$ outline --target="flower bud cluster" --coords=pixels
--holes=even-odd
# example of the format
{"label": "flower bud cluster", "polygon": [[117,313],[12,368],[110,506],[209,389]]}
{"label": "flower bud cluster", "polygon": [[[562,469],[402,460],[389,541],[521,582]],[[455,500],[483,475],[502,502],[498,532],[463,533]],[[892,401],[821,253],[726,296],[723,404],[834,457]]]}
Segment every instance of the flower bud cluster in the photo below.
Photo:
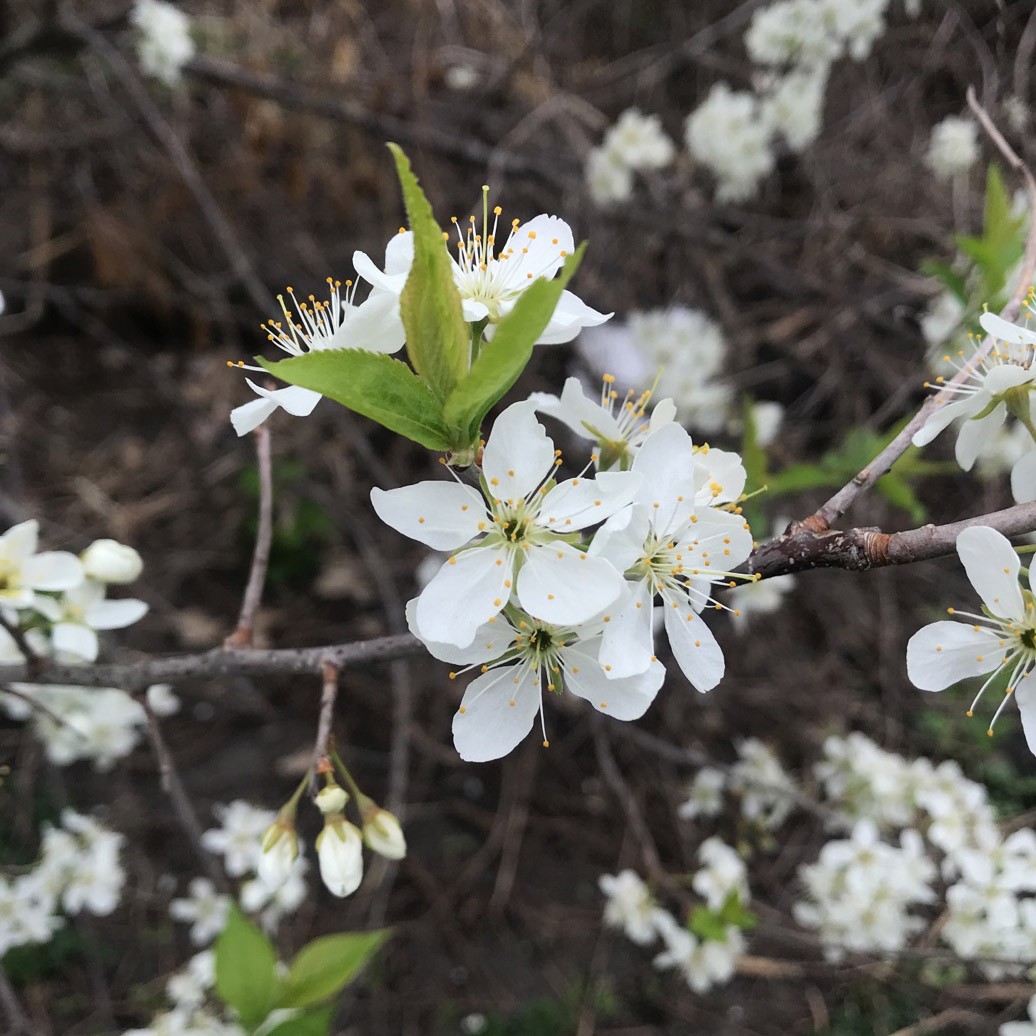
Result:
{"label": "flower bud cluster", "polygon": [[28,870],[14,878],[0,877],[0,956],[15,947],[48,942],[65,924],[65,918],[85,912],[98,916],[110,915],[119,904],[125,877],[120,858],[124,837],[106,828],[92,818],[67,809],[62,812],[59,827],[45,826],[42,837],[40,859]]}
{"label": "flower bud cluster", "polygon": [[[665,401],[646,417],[647,394],[622,400],[607,378],[600,405],[584,396],[577,382],[570,378],[561,397],[538,397],[509,406],[498,418],[482,451],[480,487],[436,481],[371,494],[375,511],[388,525],[432,548],[454,552],[406,609],[410,628],[436,658],[480,671],[467,688],[453,724],[455,746],[465,760],[485,761],[506,755],[527,735],[539,716],[544,741],[543,693],[569,690],[603,713],[625,721],[640,717],[654,698],[666,672],[654,654],[653,608],[657,598],[663,605],[664,626],[678,665],[697,690],[709,691],[725,672],[722,651],[700,614],[705,608],[723,608],[711,595],[712,587],[730,588],[740,578],[732,572],[752,551],[752,536],[736,505],[747,477],[738,455],[694,444],[686,431],[674,422],[675,408]],[[557,418],[595,444],[589,463],[574,477],[558,480],[561,455],[536,416],[536,409]],[[599,468],[595,478],[584,474],[593,463]]]}

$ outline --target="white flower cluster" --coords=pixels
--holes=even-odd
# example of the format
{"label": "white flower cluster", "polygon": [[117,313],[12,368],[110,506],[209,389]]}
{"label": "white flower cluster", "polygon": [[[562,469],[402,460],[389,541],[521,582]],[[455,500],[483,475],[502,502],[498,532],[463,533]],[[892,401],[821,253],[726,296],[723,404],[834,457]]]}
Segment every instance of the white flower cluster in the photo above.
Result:
{"label": "white flower cluster", "polygon": [[911,937],[927,927],[925,919],[911,914],[910,907],[931,903],[936,897],[930,885],[936,874],[935,866],[925,853],[924,843],[917,831],[904,830],[899,847],[881,841],[877,826],[870,820],[860,820],[853,828],[849,839],[830,841],[824,846],[816,863],[801,867],[798,874],[809,898],[794,904],[794,918],[804,926],[818,929],[827,959],[838,962],[849,952],[894,954],[905,949]]}
{"label": "white flower cluster", "polygon": [[601,145],[588,154],[586,168],[586,182],[591,197],[599,206],[627,200],[633,192],[633,173],[639,170],[664,168],[675,159],[676,148],[671,138],[664,132],[659,115],[644,115],[634,107],[622,113],[616,123],[609,128]]}
{"label": "white flower cluster", "polygon": [[[21,630],[30,649],[38,656],[75,664],[95,661],[101,648],[97,632],[124,628],[141,619],[148,610],[146,603],[132,598],[107,599],[107,586],[133,582],[142,572],[142,562],[136,550],[109,539],[95,541],[78,557],[66,552],[38,552],[38,522],[31,520],[14,526],[0,537],[0,610],[8,624]],[[98,770],[106,770],[135,747],[146,716],[141,706],[121,689],[12,683],[8,694],[0,690],[0,707],[10,719],[29,722],[53,763],[63,766],[82,759],[90,759]],[[0,662],[22,662],[23,656],[11,634],[0,627]],[[149,689],[149,700],[157,705],[156,712],[177,707],[162,685]]]}
{"label": "white flower cluster", "polygon": [[210,993],[215,987],[215,954],[213,950],[205,950],[195,955],[183,968],[171,975],[166,984],[165,993],[173,1008],[157,1015],[148,1027],[129,1030],[122,1036],[245,1036],[245,1029],[235,1022],[220,1017],[210,1002]]}
{"label": "white flower cluster", "polygon": [[[692,990],[701,994],[732,980],[738,959],[745,951],[745,942],[741,927],[718,922],[718,931],[698,934],[678,922],[670,912],[659,906],[642,880],[634,871],[626,869],[617,875],[602,875],[599,879],[600,889],[607,898],[603,917],[608,926],[621,929],[637,945],[648,946],[660,938],[664,948],[653,960],[658,970],[678,970]],[[743,907],[749,899],[746,868],[738,853],[716,837],[702,842],[698,855],[702,866],[692,877],[692,888],[704,899],[704,906],[718,918],[731,899]]]}
{"label": "white flower cluster", "polygon": [[124,837],[105,828],[91,817],[67,809],[62,812],[60,827],[45,826],[42,837],[40,859],[32,868],[12,879],[0,877],[0,957],[14,947],[48,942],[64,925],[66,916],[85,912],[100,916],[109,915],[118,906],[125,877],[119,857]]}
{"label": "white flower cluster", "polygon": [[[479,490],[459,482],[429,482],[370,494],[375,511],[388,525],[436,550],[455,551],[407,609],[409,626],[436,658],[481,671],[467,687],[453,724],[454,742],[463,759],[482,762],[508,754],[530,731],[538,715],[544,728],[542,690],[559,693],[566,688],[603,713],[628,721],[644,714],[664,679],[664,669],[655,657],[652,616],[655,599],[661,595],[666,633],[678,664],[693,686],[704,692],[717,685],[725,670],[722,651],[699,613],[717,605],[710,590],[737,580],[733,571],[752,551],[752,536],[736,505],[744,487],[745,471],[737,454],[695,446],[686,432],[672,421],[676,408],[660,403],[650,421],[645,418],[644,400],[620,402],[608,383],[600,405],[584,396],[576,380],[570,378],[561,397],[541,397],[511,405],[499,416],[483,450]],[[595,444],[596,477],[557,478],[561,457],[534,410],[546,411]]]}
{"label": "white flower cluster", "polygon": [[729,790],[739,795],[739,810],[745,819],[772,831],[783,825],[794,804],[796,788],[794,782],[772,751],[759,739],[749,738],[740,742],[737,747],[738,759],[727,773],[711,767],[704,767],[698,771],[688,791],[688,798],[678,809],[678,816],[684,819],[716,816],[721,812],[724,792]]}
{"label": "white flower cluster", "polygon": [[[291,288],[287,288],[290,304],[278,296],[284,321],[272,320],[264,326],[269,341],[293,357],[312,351],[355,349],[386,354],[397,352],[406,342],[399,302],[414,260],[413,234],[402,229],[386,246],[384,267],[379,267],[365,252],[355,251],[352,262],[359,276],[372,287],[368,298],[358,305],[354,302],[357,286],[351,279],[344,285],[328,277],[329,299],[323,302],[311,295],[308,302],[297,299]],[[453,280],[461,297],[464,319],[491,339],[495,325],[511,311],[522,293],[540,277],[553,278],[574,249],[574,237],[568,224],[555,215],[541,214],[523,224],[515,218],[501,246],[498,234],[502,209],[497,205],[490,214],[484,188],[484,218],[480,229],[474,216],[469,217],[467,229],[462,234],[458,219],[452,218],[458,234],[456,256],[451,256]],[[232,410],[231,421],[238,435],[243,435],[260,425],[278,408],[294,416],[308,416],[322,397],[319,393],[297,386],[270,390],[246,378],[257,398]],[[582,328],[601,324],[609,318],[588,306],[573,293],[565,289],[537,344],[559,344],[573,340]],[[265,374],[265,369],[238,362],[228,365]]]}
{"label": "white flower cluster", "polygon": [[137,56],[143,71],[171,88],[179,84],[183,66],[194,57],[196,48],[190,33],[190,19],[184,12],[174,5],[163,0],[136,0],[130,15],[131,20],[137,31]]}
{"label": "white flower cluster", "polygon": [[978,124],[968,116],[948,116],[933,128],[925,158],[926,163],[938,179],[949,180],[972,167],[979,159]]}

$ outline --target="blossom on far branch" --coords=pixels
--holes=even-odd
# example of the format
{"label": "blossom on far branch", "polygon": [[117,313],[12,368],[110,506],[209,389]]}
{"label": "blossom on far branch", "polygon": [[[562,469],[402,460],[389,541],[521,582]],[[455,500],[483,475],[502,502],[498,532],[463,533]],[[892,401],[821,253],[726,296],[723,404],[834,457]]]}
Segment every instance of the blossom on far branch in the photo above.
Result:
{"label": "blossom on far branch", "polygon": [[196,48],[190,33],[191,25],[189,17],[176,6],[163,0],[136,0],[129,17],[138,32],[137,51],[142,70],[171,88],[179,85],[183,66],[194,57]]}
{"label": "blossom on far branch", "polygon": [[604,559],[590,556],[574,539],[584,528],[601,522],[630,503],[640,483],[640,476],[629,472],[603,472],[594,479],[577,477],[553,484],[561,455],[536,419],[529,401],[512,404],[498,418],[483,451],[481,492],[459,482],[425,482],[389,491],[374,488],[370,496],[376,513],[386,524],[436,550],[456,551],[418,596],[413,629],[422,640],[469,647],[480,627],[500,613],[514,594],[522,609],[539,620],[566,625],[582,624],[615,602],[624,588],[620,574]]}
{"label": "blossom on far branch", "polygon": [[912,636],[907,646],[907,668],[910,681],[921,690],[940,691],[966,678],[987,675],[969,710],[969,716],[986,690],[1004,673],[1006,681],[1004,696],[989,726],[989,733],[1012,696],[1016,699],[1029,749],[1036,755],[1036,612],[1032,589],[1023,589],[1019,583],[1020,559],[1008,540],[992,528],[978,526],[965,529],[957,538],[957,551],[969,579],[982,600],[983,614],[948,609],[957,621],[939,621],[923,628]]}
{"label": "blossom on far branch", "polygon": [[[452,220],[457,232],[456,255],[451,257],[453,279],[460,295],[464,320],[476,326],[485,321],[484,337],[491,340],[494,326],[513,309],[519,297],[539,278],[553,279],[575,247],[570,226],[557,216],[541,214],[523,224],[513,219],[506,241],[499,243],[500,206],[488,209],[488,188],[484,188],[482,226],[472,214],[464,231],[455,216]],[[376,289],[398,298],[404,289],[413,261],[413,237],[410,231],[401,231],[388,245],[385,268],[381,270],[365,252],[354,252],[353,261],[358,274]],[[601,324],[610,318],[588,306],[572,292],[565,290],[537,344],[557,344],[572,341],[582,328]]]}

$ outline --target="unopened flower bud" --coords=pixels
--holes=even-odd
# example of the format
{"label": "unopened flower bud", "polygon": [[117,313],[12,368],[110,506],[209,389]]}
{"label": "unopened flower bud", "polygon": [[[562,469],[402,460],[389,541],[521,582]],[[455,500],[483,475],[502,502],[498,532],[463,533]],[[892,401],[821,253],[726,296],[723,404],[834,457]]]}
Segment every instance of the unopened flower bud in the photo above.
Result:
{"label": "unopened flower bud", "polygon": [[370,804],[370,808],[363,808],[363,839],[370,849],[389,859],[396,860],[404,858],[406,854],[406,842],[400,823],[395,815],[367,800]]}
{"label": "unopened flower bud", "polygon": [[340,897],[348,896],[357,889],[362,879],[363,868],[362,859],[362,838],[359,830],[340,814],[326,816],[324,828],[316,840],[316,846],[321,877],[329,891],[334,895]]}
{"label": "unopened flower bud", "polygon": [[315,798],[316,805],[324,816],[342,812],[348,800],[348,795],[346,791],[336,784],[330,784],[322,789]]}
{"label": "unopened flower bud", "polygon": [[86,576],[97,581],[110,584],[125,584],[136,580],[142,572],[143,562],[138,552],[134,549],[110,539],[100,539],[93,542],[80,556]]}
{"label": "unopened flower bud", "polygon": [[261,849],[256,868],[257,874],[262,883],[272,890],[279,888],[289,877],[298,854],[298,843],[293,821],[289,816],[279,815],[272,825],[265,832],[261,841]]}

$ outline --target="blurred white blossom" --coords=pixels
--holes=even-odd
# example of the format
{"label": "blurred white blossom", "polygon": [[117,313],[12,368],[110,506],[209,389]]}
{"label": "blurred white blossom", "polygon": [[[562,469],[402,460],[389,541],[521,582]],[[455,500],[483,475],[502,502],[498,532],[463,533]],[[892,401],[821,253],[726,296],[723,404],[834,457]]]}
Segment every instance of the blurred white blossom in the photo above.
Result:
{"label": "blurred white blossom", "polygon": [[137,52],[141,67],[146,74],[159,80],[169,87],[179,85],[182,67],[193,58],[196,48],[190,33],[190,19],[181,9],[163,0],[136,0],[129,17],[137,30]]}
{"label": "blurred white blossom", "polygon": [[948,179],[969,169],[979,158],[978,133],[978,126],[971,118],[964,116],[949,116],[933,128],[925,158],[925,163],[939,179]]}

